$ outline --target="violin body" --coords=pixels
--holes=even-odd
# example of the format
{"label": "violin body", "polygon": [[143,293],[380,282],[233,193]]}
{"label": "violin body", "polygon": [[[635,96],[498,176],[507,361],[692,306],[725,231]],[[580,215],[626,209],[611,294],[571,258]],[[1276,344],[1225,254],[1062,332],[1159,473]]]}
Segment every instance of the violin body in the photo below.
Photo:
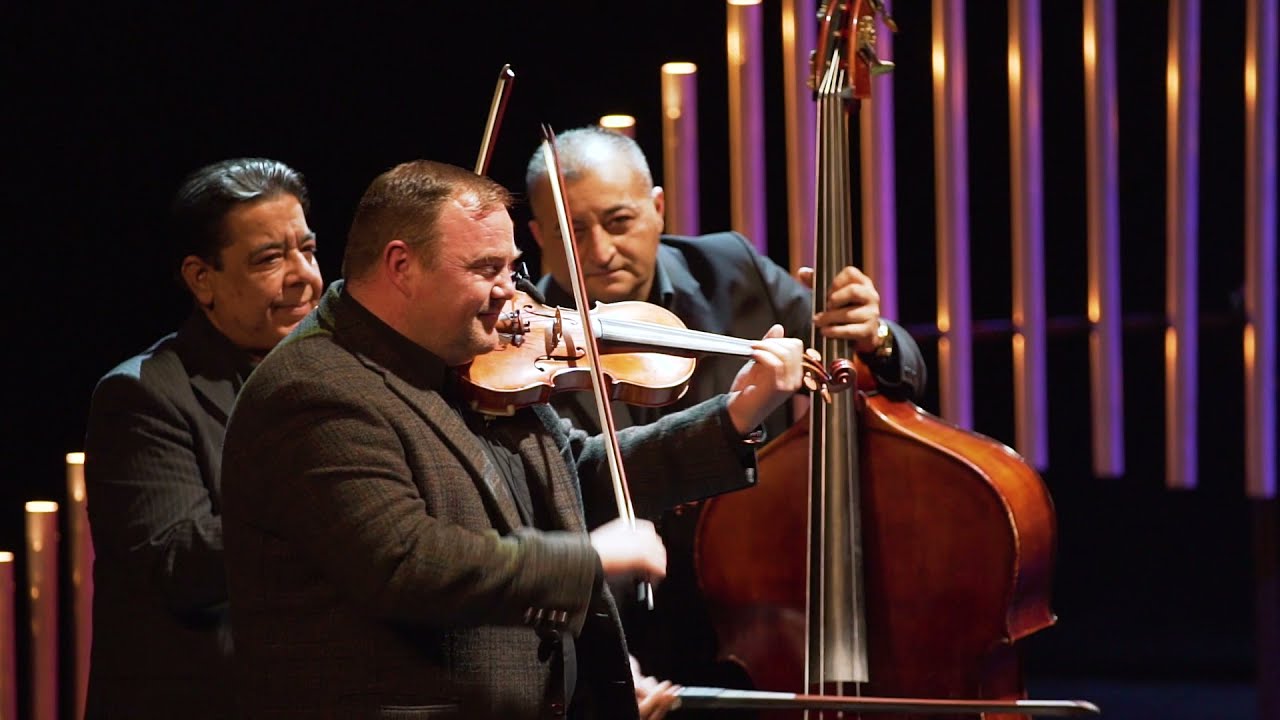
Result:
{"label": "violin body", "polygon": [[[498,348],[477,358],[459,373],[472,407],[487,414],[509,415],[518,407],[547,402],[555,392],[591,390],[590,366],[585,356],[583,327],[578,312],[540,305],[525,293],[516,293],[499,329],[501,340]],[[646,352],[634,343],[600,341],[602,370],[608,379],[611,399],[652,408],[673,403],[682,396],[697,364],[695,358],[682,356],[674,349]],[[625,302],[597,305],[592,316],[603,321],[620,320],[667,328],[674,333],[686,327],[677,316],[660,306],[642,302]]]}
{"label": "violin body", "polygon": [[[1015,642],[1055,622],[1048,603],[1057,526],[1051,500],[1041,479],[1015,452],[997,441],[952,426],[910,403],[860,391],[858,402],[863,566],[869,681],[858,685],[857,694],[895,697],[1017,699],[1025,696]],[[712,612],[723,658],[740,664],[759,690],[805,691],[807,507],[808,429],[801,421],[759,454],[760,480],[756,487],[709,500],[703,510],[697,533],[695,561],[700,582]],[[852,687],[827,690],[854,695]]]}
{"label": "violin body", "polygon": [[[493,415],[509,415],[518,407],[548,402],[553,392],[593,390],[592,373],[585,344],[588,339],[582,315],[572,309],[544,306],[525,293],[518,292],[497,323],[500,345],[457,370],[466,396],[476,410]],[[594,330],[589,335],[597,346],[609,399],[644,407],[662,407],[682,398],[694,373],[697,357],[721,355],[748,358],[754,353],[755,341],[689,329],[674,313],[656,304],[634,301],[595,305],[587,320]],[[803,359],[806,384],[813,389],[838,389],[852,381],[852,365],[846,360],[835,360],[826,368],[817,354],[806,354]]]}

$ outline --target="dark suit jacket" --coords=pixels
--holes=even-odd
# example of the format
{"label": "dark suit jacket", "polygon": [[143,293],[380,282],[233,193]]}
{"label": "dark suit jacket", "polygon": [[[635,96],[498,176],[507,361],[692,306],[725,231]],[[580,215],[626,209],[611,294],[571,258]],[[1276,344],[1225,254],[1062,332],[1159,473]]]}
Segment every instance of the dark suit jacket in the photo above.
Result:
{"label": "dark suit jacket", "polygon": [[90,525],[96,556],[94,571],[94,630],[87,712],[90,718],[230,717],[233,713],[229,663],[231,650],[222,549],[220,458],[225,425],[238,387],[250,369],[249,358],[212,327],[202,312],[195,312],[178,332],[111,371],[98,384],[92,400],[86,440],[86,477]]}
{"label": "dark suit jacket", "polygon": [[[810,338],[812,293],[771,260],[758,254],[742,234],[727,232],[696,237],[662,236],[655,280],[649,301],[670,309],[691,329],[751,339],[759,338],[775,323],[783,325],[788,337]],[[632,649],[646,672],[684,684],[741,686],[743,681],[730,666],[715,663],[716,642],[693,567],[694,537],[700,510],[696,507],[686,507],[654,517],[668,550],[668,576],[660,589],[656,611],[641,611],[632,603],[622,602],[624,624]],[[651,422],[728,390],[743,361],[736,357],[700,358],[686,395],[673,405],[659,408],[643,408],[614,403],[613,410],[619,426]],[[896,358],[888,364],[870,363],[880,391],[899,397],[917,396],[924,388],[927,373],[918,346],[906,331],[887,320],[893,334]],[[598,432],[599,423],[589,395],[564,393],[552,399],[557,411],[588,432]],[[550,305],[574,306],[572,296],[546,276],[538,284]],[[769,437],[776,437],[792,424],[789,405],[782,407],[765,422]]]}
{"label": "dark suit jacket", "polygon": [[[228,574],[245,706],[251,717],[535,718],[552,712],[554,653],[545,640],[564,632],[577,638],[577,701],[594,707],[598,718],[634,718],[636,711],[621,626],[585,529],[612,511],[600,444],[570,429],[545,407],[526,408],[486,426],[515,440],[532,496],[548,509],[552,527],[535,530],[524,525],[509,486],[459,412],[442,397],[449,375],[440,360],[395,332],[345,294],[340,282],[329,289],[318,310],[264,360],[241,392],[226,438],[225,512]],[[754,457],[736,441],[721,397],[659,425],[622,434],[624,454],[665,472],[631,477],[636,507],[652,513],[656,503],[671,503],[745,485],[754,480]],[[582,503],[601,514],[587,520]]]}

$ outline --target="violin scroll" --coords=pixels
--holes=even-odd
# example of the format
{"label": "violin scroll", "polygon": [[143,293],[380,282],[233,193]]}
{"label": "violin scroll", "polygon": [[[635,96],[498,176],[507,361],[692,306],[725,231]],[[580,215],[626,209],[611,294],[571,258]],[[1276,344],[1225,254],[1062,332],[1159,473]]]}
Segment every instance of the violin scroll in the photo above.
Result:
{"label": "violin scroll", "polygon": [[853,387],[856,383],[856,370],[854,362],[843,358],[839,358],[831,362],[829,366],[823,365],[821,353],[812,348],[807,348],[804,354],[804,372],[803,383],[807,389],[818,394],[826,402],[831,402],[831,391],[839,392]]}

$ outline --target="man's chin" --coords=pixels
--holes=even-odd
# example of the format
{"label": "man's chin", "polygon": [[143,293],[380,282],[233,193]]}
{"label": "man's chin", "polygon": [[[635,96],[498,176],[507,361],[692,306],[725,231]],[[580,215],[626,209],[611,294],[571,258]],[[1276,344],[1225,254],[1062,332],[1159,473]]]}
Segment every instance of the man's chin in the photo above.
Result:
{"label": "man's chin", "polygon": [[595,302],[610,303],[632,300],[635,286],[628,278],[610,282],[588,283],[588,290],[591,297]]}
{"label": "man's chin", "polygon": [[499,347],[501,338],[496,329],[486,329],[475,338],[470,349],[474,356],[486,354],[495,350]]}

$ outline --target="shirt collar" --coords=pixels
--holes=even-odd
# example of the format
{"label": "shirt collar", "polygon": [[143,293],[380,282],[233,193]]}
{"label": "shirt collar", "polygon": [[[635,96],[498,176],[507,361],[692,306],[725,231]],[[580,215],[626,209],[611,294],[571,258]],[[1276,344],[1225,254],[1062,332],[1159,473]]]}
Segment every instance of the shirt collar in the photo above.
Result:
{"label": "shirt collar", "polygon": [[363,355],[417,387],[439,391],[446,387],[453,374],[442,359],[401,334],[361,304],[346,291],[344,281],[338,280],[331,284],[320,304],[319,322],[331,328],[337,342],[355,353]]}
{"label": "shirt collar", "polygon": [[[659,305],[667,309],[671,309],[675,296],[674,287],[668,274],[663,267],[661,262],[656,262],[654,269],[654,279],[647,302]],[[564,288],[552,277],[548,275],[548,281],[542,289],[546,298],[548,306],[576,307],[571,291]]]}
{"label": "shirt collar", "polygon": [[184,324],[180,332],[183,340],[195,351],[189,354],[188,368],[190,373],[214,380],[230,380],[237,391],[257,364],[258,359],[236,345],[213,325],[203,310],[197,308]]}

